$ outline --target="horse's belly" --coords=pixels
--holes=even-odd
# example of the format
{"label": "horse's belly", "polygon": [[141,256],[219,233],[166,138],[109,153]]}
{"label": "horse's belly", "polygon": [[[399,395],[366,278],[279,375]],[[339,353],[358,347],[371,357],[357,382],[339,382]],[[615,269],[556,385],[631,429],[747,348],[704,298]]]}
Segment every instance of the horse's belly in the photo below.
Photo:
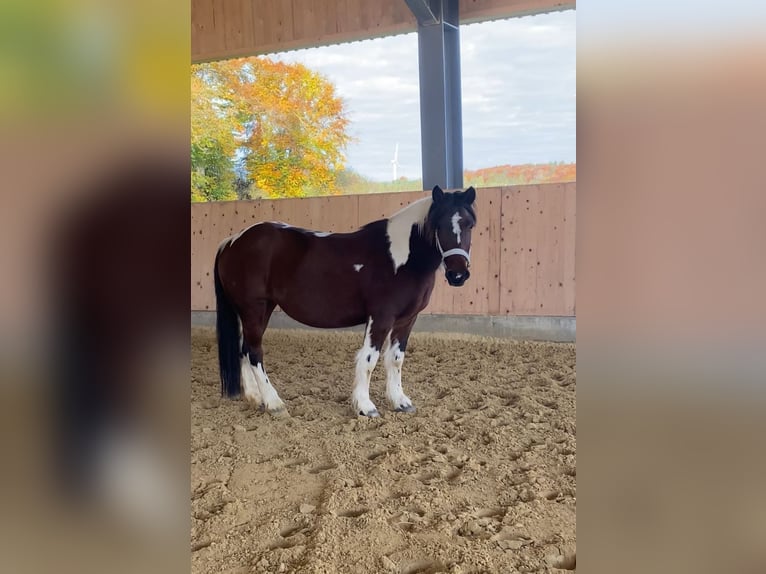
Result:
{"label": "horse's belly", "polygon": [[312,282],[296,282],[284,291],[281,296],[276,298],[279,305],[290,317],[306,325],[322,328],[336,328],[353,326],[365,323],[367,319],[365,309],[361,298],[356,289],[348,289],[351,286],[325,285],[323,281],[316,279]]}

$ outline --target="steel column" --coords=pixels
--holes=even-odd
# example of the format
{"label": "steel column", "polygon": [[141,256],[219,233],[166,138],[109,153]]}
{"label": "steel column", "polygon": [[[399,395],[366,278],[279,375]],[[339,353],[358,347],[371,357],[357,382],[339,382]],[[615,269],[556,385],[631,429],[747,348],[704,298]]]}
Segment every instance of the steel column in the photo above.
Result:
{"label": "steel column", "polygon": [[423,189],[430,189],[437,185],[445,188],[463,188],[462,126],[459,19],[459,0],[406,0],[418,20],[419,69]]}

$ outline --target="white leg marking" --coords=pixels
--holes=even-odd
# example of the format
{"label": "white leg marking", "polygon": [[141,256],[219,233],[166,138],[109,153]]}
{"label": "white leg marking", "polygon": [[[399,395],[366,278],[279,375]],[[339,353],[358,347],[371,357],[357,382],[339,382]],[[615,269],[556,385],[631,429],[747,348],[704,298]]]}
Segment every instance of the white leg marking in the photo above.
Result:
{"label": "white leg marking", "polygon": [[253,369],[247,356],[243,356],[241,360],[241,376],[243,392],[246,400],[257,406],[261,406],[263,401]]}
{"label": "white leg marking", "polygon": [[359,272],[364,266],[364,264],[354,264],[353,266],[355,270],[355,271]]}
{"label": "white leg marking", "polygon": [[271,384],[268,377],[265,372],[262,363],[258,363],[256,366],[250,365],[251,369],[253,373],[265,407],[268,412],[273,415],[281,415],[287,413],[285,405],[279,396],[276,390]]}
{"label": "white leg marking", "polygon": [[375,366],[379,358],[380,352],[371,345],[371,334],[372,318],[370,318],[366,329],[364,343],[356,357],[355,385],[352,394],[352,407],[355,413],[373,417],[379,415],[376,407],[369,397],[369,389],[370,379]]}
{"label": "white leg marking", "polygon": [[452,228],[455,235],[456,235],[458,248],[460,247],[460,243],[461,229],[459,223],[461,217],[457,211],[451,218]]}
{"label": "white leg marking", "polygon": [[387,397],[394,410],[409,412],[415,411],[412,402],[403,391],[401,380],[402,369],[404,358],[404,352],[400,350],[400,346],[398,340],[388,346],[384,355],[384,364],[386,369],[387,379],[386,391]]}

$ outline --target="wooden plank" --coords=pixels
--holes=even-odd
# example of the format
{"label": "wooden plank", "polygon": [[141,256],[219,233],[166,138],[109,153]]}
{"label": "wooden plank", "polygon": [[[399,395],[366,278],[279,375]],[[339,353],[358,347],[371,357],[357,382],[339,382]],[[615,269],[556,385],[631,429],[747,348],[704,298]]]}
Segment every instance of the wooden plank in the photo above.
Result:
{"label": "wooden plank", "polygon": [[489,242],[489,248],[487,252],[488,260],[486,275],[483,279],[487,286],[487,315],[500,315],[500,294],[501,246],[501,219],[502,189],[498,188],[483,190],[488,205],[486,209],[482,208],[477,214],[477,218],[487,220],[489,224],[488,238]]}
{"label": "wooden plank", "polygon": [[215,53],[227,49],[216,29],[215,4],[207,0],[192,0],[191,9],[193,54],[203,55],[207,53]]}
{"label": "wooden plank", "polygon": [[501,283],[500,305],[502,314],[511,315],[535,315],[537,246],[534,220],[531,216],[538,203],[536,193],[539,186],[518,186],[505,189],[503,193],[502,210],[505,230],[502,239]]}
{"label": "wooden plank", "polygon": [[537,297],[535,303],[538,315],[564,315],[563,278],[563,263],[562,244],[564,233],[563,225],[564,213],[564,193],[563,184],[556,184],[539,189],[539,213],[534,214],[538,221],[536,226],[537,231],[538,258],[536,271]]}
{"label": "wooden plank", "polygon": [[[314,0],[292,0],[292,6],[293,38],[318,39],[323,33],[319,30],[324,30],[324,22],[318,18],[317,8],[322,9],[322,3]],[[324,14],[321,16],[323,21]]]}
{"label": "wooden plank", "polygon": [[252,6],[253,4],[251,0],[229,0],[222,2],[224,17],[224,32],[225,46],[227,50],[239,50],[253,45],[254,41],[253,19]]}
{"label": "wooden plank", "polygon": [[575,182],[565,184],[564,234],[562,249],[563,253],[564,283],[564,287],[565,315],[573,317],[576,313],[576,268],[575,264],[576,244],[576,183]]}

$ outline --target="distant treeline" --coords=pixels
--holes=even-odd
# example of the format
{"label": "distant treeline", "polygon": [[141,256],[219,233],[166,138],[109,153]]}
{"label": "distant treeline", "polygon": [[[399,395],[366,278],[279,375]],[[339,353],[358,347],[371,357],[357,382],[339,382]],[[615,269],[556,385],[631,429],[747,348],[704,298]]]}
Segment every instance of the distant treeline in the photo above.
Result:
{"label": "distant treeline", "polygon": [[[576,181],[576,163],[553,162],[544,164],[505,165],[464,172],[464,185],[477,187],[493,187],[514,185],[571,182]],[[382,193],[386,192],[409,191],[422,189],[422,180],[402,178],[391,182],[379,182],[370,180],[352,170],[344,170],[338,174],[337,185],[342,194]]]}

